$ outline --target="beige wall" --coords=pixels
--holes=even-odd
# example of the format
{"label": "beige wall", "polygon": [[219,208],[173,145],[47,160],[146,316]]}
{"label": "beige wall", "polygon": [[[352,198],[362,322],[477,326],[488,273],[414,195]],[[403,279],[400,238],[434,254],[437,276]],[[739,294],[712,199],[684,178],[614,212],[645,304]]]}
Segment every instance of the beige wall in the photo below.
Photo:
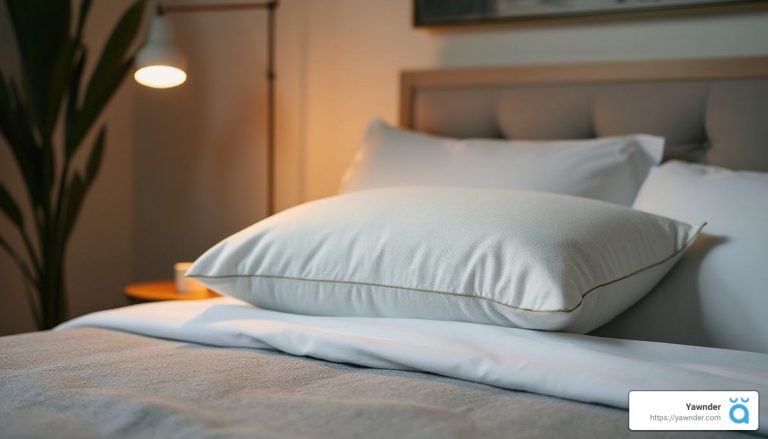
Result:
{"label": "beige wall", "polygon": [[[67,286],[70,294],[70,310],[72,315],[125,305],[126,301],[122,293],[122,287],[132,277],[133,241],[132,217],[133,207],[133,148],[134,142],[133,119],[134,110],[132,84],[126,82],[109,106],[103,118],[108,125],[108,141],[101,173],[86,200],[78,223],[73,234],[68,254],[69,261]],[[0,295],[0,335],[32,330],[34,326],[25,298],[23,285],[17,270],[4,253],[0,252],[0,284],[2,288]],[[131,2],[130,0],[95,1],[86,31],[86,41],[92,49],[100,46],[121,14]],[[15,52],[12,32],[5,8],[0,6],[0,62],[4,69],[13,64]],[[21,182],[6,145],[0,145],[0,179],[9,183],[16,194],[21,194]],[[0,220],[0,230],[5,237],[13,234],[12,228],[4,218]],[[90,69],[96,57],[92,54]],[[91,139],[87,139],[86,144],[90,145]]]}

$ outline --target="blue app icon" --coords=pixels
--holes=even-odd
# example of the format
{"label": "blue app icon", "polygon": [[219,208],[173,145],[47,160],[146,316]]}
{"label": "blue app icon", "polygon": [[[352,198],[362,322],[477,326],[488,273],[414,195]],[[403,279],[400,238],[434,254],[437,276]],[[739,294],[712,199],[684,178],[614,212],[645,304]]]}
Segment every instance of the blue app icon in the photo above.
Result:
{"label": "blue app icon", "polygon": [[745,403],[749,402],[749,398],[741,398],[741,403],[739,403],[739,398],[729,398],[729,401],[733,404],[729,412],[729,416],[732,422],[738,424],[745,424],[749,423],[749,411]]}

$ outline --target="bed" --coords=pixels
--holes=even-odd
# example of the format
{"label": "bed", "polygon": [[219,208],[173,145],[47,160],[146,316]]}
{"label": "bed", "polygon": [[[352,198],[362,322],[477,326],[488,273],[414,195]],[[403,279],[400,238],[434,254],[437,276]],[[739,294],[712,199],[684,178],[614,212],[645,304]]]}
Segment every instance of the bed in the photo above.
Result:
{"label": "bed", "polygon": [[[628,392],[634,390],[768,390],[768,332],[763,321],[768,304],[768,282],[726,300],[706,288],[685,284],[679,272],[709,256],[732,258],[731,253],[714,251],[712,241],[729,241],[715,233],[680,246],[681,260],[644,299],[634,298],[608,319],[566,331],[524,329],[535,317],[493,314],[524,325],[478,324],[472,316],[493,311],[486,305],[436,319],[424,319],[432,310],[397,317],[384,306],[369,314],[336,315],[322,306],[331,296],[307,309],[278,310],[286,304],[271,296],[274,308],[253,306],[244,297],[144,304],[86,315],[49,331],[0,338],[0,437],[342,437],[630,437],[644,434],[628,429]],[[403,73],[401,81],[401,128],[456,138],[552,140],[601,138],[643,133],[666,138],[665,157],[752,172],[744,175],[711,171],[703,176],[718,189],[745,178],[747,213],[734,212],[730,215],[761,218],[768,200],[760,196],[768,167],[768,58],[729,59],[455,69]],[[238,284],[275,291],[294,289],[313,295],[313,286],[286,275]],[[740,433],[726,431],[660,431],[653,437],[721,437]],[[295,260],[305,246],[319,252],[327,242],[313,244],[307,237],[291,255]],[[376,286],[359,285],[344,300],[353,302]],[[768,416],[762,403],[759,429],[746,432],[766,435]],[[656,177],[663,196],[676,175]],[[269,263],[289,264],[278,252]],[[224,275],[209,284],[226,288]],[[762,250],[747,246],[750,260]],[[388,191],[384,203],[398,202]],[[564,198],[551,199],[558,206],[569,202]],[[480,197],[471,192],[464,206]],[[268,220],[266,229],[273,230],[277,220]],[[761,272],[751,282],[764,281]],[[681,207],[673,199],[669,209]]]}

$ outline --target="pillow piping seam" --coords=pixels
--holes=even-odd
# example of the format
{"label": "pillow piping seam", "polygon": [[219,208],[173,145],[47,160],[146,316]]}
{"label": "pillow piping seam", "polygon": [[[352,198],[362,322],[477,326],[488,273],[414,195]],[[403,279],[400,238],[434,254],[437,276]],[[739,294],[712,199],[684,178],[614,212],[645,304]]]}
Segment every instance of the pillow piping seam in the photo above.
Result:
{"label": "pillow piping seam", "polygon": [[520,311],[547,313],[571,313],[583,305],[585,296],[599,289],[634,276],[663,264],[667,262],[686,250],[696,238],[707,223],[701,224],[684,245],[670,255],[656,262],[615,279],[597,285],[589,289],[582,294],[578,303],[571,308],[559,310],[545,310],[533,309],[512,305],[490,298],[477,295],[464,293],[390,285],[368,282],[363,282],[344,280],[319,279],[263,274],[250,274],[216,275],[215,276],[191,274],[187,276],[194,278],[209,279],[242,278],[264,278],[301,281],[359,285],[430,293],[455,296],[472,299],[479,299]]}

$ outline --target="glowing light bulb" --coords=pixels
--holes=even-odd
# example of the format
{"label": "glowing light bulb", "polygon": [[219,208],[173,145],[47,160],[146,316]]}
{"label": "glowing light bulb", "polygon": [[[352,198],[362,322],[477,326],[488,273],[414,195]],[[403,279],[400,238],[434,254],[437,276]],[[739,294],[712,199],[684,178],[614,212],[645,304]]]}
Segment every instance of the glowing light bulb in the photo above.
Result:
{"label": "glowing light bulb", "polygon": [[134,79],[139,83],[147,87],[163,89],[175,87],[181,85],[186,81],[187,77],[186,73],[181,69],[176,67],[165,65],[150,65],[138,69],[134,74]]}

